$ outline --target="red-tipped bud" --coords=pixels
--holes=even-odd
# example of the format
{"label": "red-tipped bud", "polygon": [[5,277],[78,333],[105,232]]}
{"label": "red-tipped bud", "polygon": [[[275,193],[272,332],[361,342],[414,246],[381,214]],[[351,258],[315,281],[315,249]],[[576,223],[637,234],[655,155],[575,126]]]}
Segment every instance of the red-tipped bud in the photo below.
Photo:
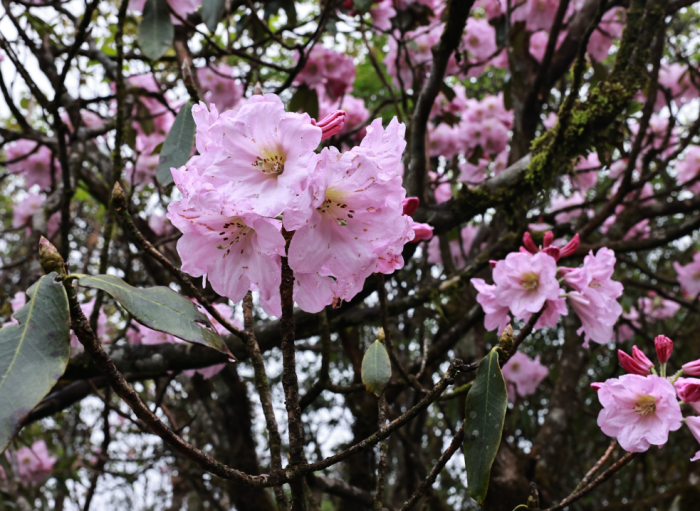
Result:
{"label": "red-tipped bud", "polygon": [[558,261],[560,257],[560,249],[556,247],[552,246],[549,246],[545,248],[541,251],[549,255],[555,259],[555,261]]}
{"label": "red-tipped bud", "polygon": [[683,373],[689,375],[700,375],[700,359],[684,364],[682,367]]}
{"label": "red-tipped bud", "polygon": [[650,371],[648,367],[646,367],[633,358],[631,357],[622,350],[618,350],[618,359],[620,363],[624,370],[631,374],[635,374],[645,376],[649,375]]}
{"label": "red-tipped bud", "polygon": [[601,389],[604,384],[601,382],[594,382],[590,384],[591,388],[597,392]]}
{"label": "red-tipped bud", "polygon": [[415,234],[414,238],[412,242],[416,243],[420,241],[429,240],[433,237],[433,227],[427,224],[414,222],[412,228]]}
{"label": "red-tipped bud", "polygon": [[322,139],[326,139],[340,132],[344,125],[346,116],[346,112],[341,110],[336,110],[318,122],[312,119],[312,124],[322,129]]}
{"label": "red-tipped bud", "polygon": [[639,349],[635,345],[632,349],[632,357],[639,363],[647,368],[653,367],[653,362]]}
{"label": "red-tipped bud", "polygon": [[554,239],[554,235],[552,231],[548,231],[544,234],[543,241],[543,248],[546,248],[550,246]]}
{"label": "red-tipped bud", "polygon": [[661,364],[665,364],[670,358],[673,348],[673,341],[669,338],[663,335],[659,335],[654,340],[657,356]]}
{"label": "red-tipped bud", "polygon": [[560,258],[568,257],[576,252],[579,248],[580,242],[579,234],[577,233],[565,246],[560,249]]}
{"label": "red-tipped bud", "polygon": [[683,401],[687,403],[695,403],[700,402],[700,379],[692,378],[679,378],[674,384],[678,397]]}
{"label": "red-tipped bud", "polygon": [[535,254],[539,252],[538,248],[534,242],[530,233],[529,232],[525,232],[523,236],[523,244],[526,250],[532,254]]}
{"label": "red-tipped bud", "polygon": [[494,267],[495,268],[498,262],[499,261],[491,260],[490,259],[489,264],[493,270]]}
{"label": "red-tipped bud", "polygon": [[417,197],[408,197],[402,200],[403,211],[403,215],[407,215],[412,217],[418,209],[421,200]]}

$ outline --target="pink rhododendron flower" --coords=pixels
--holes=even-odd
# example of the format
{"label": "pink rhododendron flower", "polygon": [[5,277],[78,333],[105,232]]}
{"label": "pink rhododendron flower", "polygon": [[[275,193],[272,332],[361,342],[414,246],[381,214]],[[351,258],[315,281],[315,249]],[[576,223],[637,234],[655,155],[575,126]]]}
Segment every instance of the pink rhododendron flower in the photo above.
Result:
{"label": "pink rhododendron flower", "polygon": [[[12,163],[5,164],[11,173],[20,175],[25,179],[26,189],[38,184],[40,189],[45,189],[51,186],[52,180],[52,167],[51,150],[45,146],[41,146],[37,149],[37,143],[26,139],[20,139],[5,146],[5,160]],[[60,164],[54,159],[53,170],[56,180],[60,180],[61,170]]]}
{"label": "pink rhododendron flower", "polygon": [[[194,13],[201,4],[203,0],[168,0],[168,4],[179,17],[186,19],[188,14]],[[136,13],[142,13],[146,2],[146,0],[129,0],[129,9]],[[181,24],[182,22],[175,16],[171,14],[171,19],[174,24]]]}
{"label": "pink rhododendron flower", "polygon": [[470,280],[478,292],[476,299],[483,309],[485,314],[484,325],[487,331],[497,329],[499,336],[505,328],[510,322],[509,313],[509,307],[500,305],[496,297],[496,286],[487,284],[483,279],[474,278]]}
{"label": "pink rhododendron flower", "polygon": [[603,407],[598,417],[598,425],[606,435],[616,438],[624,450],[631,452],[644,452],[652,445],[662,446],[668,441],[668,432],[678,430],[681,426],[683,418],[673,385],[667,379],[654,375],[644,376],[629,374],[616,379],[607,380],[598,391],[597,395]]}
{"label": "pink rhododendron flower", "polygon": [[609,50],[612,45],[612,38],[621,38],[625,17],[625,10],[619,7],[615,7],[604,14],[599,25],[591,35],[587,49],[589,55],[598,62],[602,62],[607,57]]}
{"label": "pink rhododendron flower", "polygon": [[572,219],[577,217],[581,214],[582,210],[581,208],[571,208],[571,206],[579,205],[585,203],[585,198],[579,191],[575,191],[568,198],[558,194],[553,196],[551,200],[551,209],[553,213],[566,208],[567,210],[555,215],[555,221],[560,224],[570,223]]}
{"label": "pink rhododendron flower", "polygon": [[14,313],[15,313],[27,303],[26,294],[23,292],[17,292],[14,296],[10,301],[11,309],[13,314],[8,322],[3,323],[0,327],[4,327],[13,324],[19,324],[19,321],[14,317]]}
{"label": "pink rhododendron flower", "polygon": [[36,211],[43,205],[45,198],[41,195],[30,193],[24,197],[20,203],[13,207],[13,213],[12,228],[18,228],[27,224]]}
{"label": "pink rhododendron flower", "polygon": [[644,297],[640,298],[638,303],[640,311],[648,317],[657,320],[663,320],[671,318],[677,313],[680,308],[680,304],[657,296],[650,293],[650,297]]}
{"label": "pink rhododendron flower", "polygon": [[459,164],[460,173],[459,180],[461,182],[471,184],[475,184],[483,182],[486,178],[486,171],[489,164],[489,160],[481,158],[478,161],[476,166],[468,161]]}
{"label": "pink rhododendron flower", "polygon": [[[231,204],[245,199],[257,213],[265,216],[274,217],[282,213],[289,200],[306,187],[314,152],[321,140],[322,130],[312,124],[308,114],[286,113],[281,100],[275,95],[270,94],[263,96],[253,96],[239,109],[220,116],[206,129],[203,125],[201,139],[196,147],[204,147],[203,161],[211,161],[210,165],[199,165],[205,176],[231,183],[230,194],[226,199]],[[193,115],[203,114],[206,108],[201,104],[193,108]],[[200,128],[198,124],[196,137],[200,139]]]}
{"label": "pink rhododendron flower", "polygon": [[454,98],[448,100],[444,93],[440,92],[437,97],[431,108],[431,118],[443,116],[446,114],[451,114],[455,116],[461,116],[468,104],[464,86],[458,83],[453,86]]}
{"label": "pink rhododendron flower", "polygon": [[507,305],[516,319],[522,319],[528,314],[539,312],[544,307],[546,300],[557,300],[562,292],[556,277],[557,270],[556,261],[550,256],[544,253],[539,253],[532,255],[520,252],[509,254],[504,261],[499,261],[493,271],[493,278],[496,285],[496,297],[501,305]]}
{"label": "pink rhododendron flower", "polygon": [[234,78],[233,73],[233,68],[224,64],[217,66],[205,67],[197,69],[197,77],[202,88],[205,92],[204,97],[207,103],[212,103],[216,105],[217,109],[221,111],[233,108],[238,104],[243,97],[243,85]]}
{"label": "pink rhododendron flower", "polygon": [[326,90],[333,98],[337,99],[345,93],[351,91],[356,72],[352,58],[342,53],[317,45],[312,49],[302,70],[295,79],[294,84],[304,84],[311,88],[319,86],[324,86]]}
{"label": "pink rhododendron flower", "polygon": [[[690,145],[685,152],[684,159],[676,162],[676,167],[678,172],[676,177],[679,184],[684,184],[696,178],[700,172],[700,146]],[[697,193],[699,186],[697,182],[692,185],[690,185],[692,190]]]}
{"label": "pink rhododendron flower", "polygon": [[442,156],[448,160],[460,153],[463,147],[461,130],[456,126],[450,126],[445,123],[441,123],[434,127],[430,124],[428,129],[429,137],[428,149],[431,157]]}
{"label": "pink rhododendron flower", "polygon": [[618,350],[618,359],[620,364],[625,371],[631,374],[635,374],[643,376],[649,375],[651,371],[649,367],[642,361],[635,357],[630,357],[628,354],[621,350]]}
{"label": "pink rhododendron flower", "polygon": [[382,30],[390,30],[392,25],[390,20],[395,17],[397,13],[393,6],[393,0],[379,0],[377,3],[373,4],[369,11],[373,25]]}
{"label": "pink rhododendron flower", "polygon": [[685,378],[679,377],[674,384],[678,397],[682,401],[688,403],[695,403],[700,402],[700,379],[696,378]]}
{"label": "pink rhododendron flower", "polygon": [[481,7],[485,10],[486,14],[489,19],[496,17],[503,13],[503,8],[501,2],[498,0],[477,0],[474,4],[475,8]]}
{"label": "pink rhododendron flower", "polygon": [[[658,80],[660,85],[670,90],[673,97],[683,103],[695,98],[700,94],[697,88],[694,84],[690,76],[687,66],[678,63],[667,64],[663,63],[659,71],[659,76]],[[665,99],[663,104],[665,105]]]}
{"label": "pink rhododendron flower", "polygon": [[482,61],[487,59],[497,50],[496,35],[495,28],[484,19],[476,19],[471,17],[468,18],[462,42],[464,49],[477,61]]}
{"label": "pink rhododendron flower", "polygon": [[680,265],[676,260],[673,265],[678,275],[677,279],[680,284],[682,289],[692,297],[697,296],[700,292],[700,252],[695,252],[693,256],[693,261],[685,266]]}
{"label": "pink rhododendron flower", "polygon": [[516,352],[501,369],[506,382],[513,383],[519,396],[524,397],[534,393],[536,389],[544,378],[548,375],[548,369],[540,363],[538,355],[534,360],[521,352]]}
{"label": "pink rhododendron flower", "polygon": [[[104,312],[104,308],[101,307],[98,314],[97,330],[96,334],[99,341],[103,343],[110,343],[109,333],[110,329],[108,323],[108,319],[106,313]],[[95,301],[95,297],[92,300],[81,305],[81,308],[88,321],[91,317],[94,309]],[[71,348],[77,348],[82,346],[76,335],[71,328],[71,335],[70,344]]]}
{"label": "pink rhododendron flower", "polygon": [[[55,457],[49,455],[48,449],[44,440],[38,440],[32,444],[31,448],[26,446],[17,449],[15,454],[18,465],[18,476],[23,486],[38,485],[42,484],[49,475],[56,461]],[[5,452],[8,461],[11,461],[11,455],[9,451]]]}
{"label": "pink rhododendron flower", "polygon": [[547,116],[543,121],[543,125],[547,130],[551,130],[555,125],[558,120],[558,115],[554,112],[550,112]]}
{"label": "pink rhododendron flower", "polygon": [[[692,416],[685,419],[686,424],[697,441],[700,442],[700,417]],[[700,451],[698,451],[690,461],[696,461],[700,459]]]}
{"label": "pink rhododendron flower", "polygon": [[584,192],[596,185],[598,172],[601,166],[597,153],[591,152],[585,159],[580,158],[576,166],[576,174],[572,181],[574,185]]}
{"label": "pink rhododendron flower", "polygon": [[[540,31],[533,33],[530,37],[529,53],[540,63],[544,57],[549,39],[549,35],[547,31]],[[559,48],[559,47],[566,37],[566,31],[561,31],[557,39],[555,50]]]}
{"label": "pink rhododendron flower", "polygon": [[512,22],[517,21],[526,21],[527,30],[533,31],[542,29],[549,30],[551,26],[558,7],[558,0],[527,0],[525,4],[514,10],[511,16]]}

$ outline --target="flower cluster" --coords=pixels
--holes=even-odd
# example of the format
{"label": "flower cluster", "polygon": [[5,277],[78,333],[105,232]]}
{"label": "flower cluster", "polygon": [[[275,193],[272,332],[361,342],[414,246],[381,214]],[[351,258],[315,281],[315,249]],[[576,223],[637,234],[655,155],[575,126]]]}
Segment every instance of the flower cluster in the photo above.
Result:
{"label": "flower cluster", "polygon": [[193,276],[208,277],[215,291],[235,302],[240,301],[248,290],[258,290],[261,305],[268,314],[280,316],[281,257],[286,257],[295,275],[294,299],[304,311],[317,312],[327,305],[350,299],[360,291],[366,278],[373,272],[390,273],[403,266],[402,248],[416,236],[412,219],[404,210],[405,191],[401,185],[400,160],[405,144],[404,137],[405,127],[394,119],[384,130],[379,119],[371,123],[361,144],[343,153],[334,148],[324,148],[319,154],[315,152],[322,138],[335,134],[342,126],[344,112],[337,112],[317,123],[306,114],[286,112],[280,98],[273,94],[251,97],[237,109],[219,113],[213,104],[208,110],[202,103],[192,108],[196,126],[196,146],[198,153],[179,169],[172,169],[175,183],[182,194],[182,199],[169,204],[168,218],[183,234],[177,245],[184,271]]}
{"label": "flower cluster", "polygon": [[[584,347],[591,340],[600,344],[609,342],[613,336],[613,328],[623,309],[616,299],[621,296],[623,288],[621,284],[611,279],[616,261],[613,251],[603,247],[595,254],[591,253],[585,257],[583,266],[579,268],[557,267],[557,261],[572,254],[579,248],[578,235],[560,249],[553,245],[553,234],[550,230],[544,236],[542,247],[536,246],[529,232],[524,235],[524,245],[519,252],[509,254],[504,261],[492,261],[494,285],[487,284],[482,278],[470,280],[478,292],[477,299],[485,311],[485,329],[502,331],[510,321],[509,313],[517,320],[528,320],[532,314],[542,313],[533,328],[552,327],[556,326],[559,316],[568,314],[566,299],[581,321],[578,333],[584,333]],[[569,289],[561,289],[562,284]]]}
{"label": "flower cluster", "polygon": [[508,396],[511,402],[515,402],[517,396],[524,397],[533,394],[543,379],[548,376],[548,369],[540,363],[538,355],[534,360],[530,358],[525,354],[521,352],[516,352],[502,368],[502,372],[507,385]]}
{"label": "flower cluster", "polygon": [[[13,456],[17,461],[18,476],[20,481],[23,486],[39,485],[43,483],[50,474],[53,467],[56,461],[55,457],[49,455],[48,449],[44,440],[38,440],[33,443],[31,447],[25,446],[18,449],[14,453],[9,450],[5,452],[6,457],[11,464]],[[3,479],[6,478],[4,468],[1,474]]]}
{"label": "flower cluster", "polygon": [[[623,449],[632,452],[644,452],[652,445],[663,446],[668,440],[668,432],[678,430],[685,421],[695,438],[700,442],[700,416],[683,418],[679,401],[687,403],[696,413],[700,413],[700,378],[684,378],[680,375],[700,376],[700,360],[687,363],[682,366],[682,370],[672,377],[666,377],[666,365],[672,354],[673,342],[668,337],[661,335],[655,338],[656,356],[660,364],[659,374],[655,369],[654,363],[634,345],[631,356],[621,350],[618,351],[618,358],[623,369],[629,373],[618,378],[609,379],[603,383],[592,384],[603,407],[598,417],[598,425],[606,435],[617,438]],[[690,461],[700,459],[699,450]]]}

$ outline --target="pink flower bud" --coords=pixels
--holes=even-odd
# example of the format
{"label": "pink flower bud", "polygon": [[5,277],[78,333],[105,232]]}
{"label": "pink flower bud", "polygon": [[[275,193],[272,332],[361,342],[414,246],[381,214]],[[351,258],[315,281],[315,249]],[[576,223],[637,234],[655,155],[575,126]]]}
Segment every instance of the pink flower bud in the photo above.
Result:
{"label": "pink flower bud", "polygon": [[499,261],[491,260],[490,259],[489,264],[492,269],[495,268],[498,262]]}
{"label": "pink flower bud", "polygon": [[344,126],[346,115],[345,111],[341,110],[336,110],[318,122],[312,119],[312,124],[322,129],[322,139],[326,139],[338,133]]}
{"label": "pink flower bud", "polygon": [[683,373],[689,375],[700,375],[700,359],[684,364],[682,367]]}
{"label": "pink flower bud", "polygon": [[550,246],[554,238],[554,235],[552,231],[548,231],[544,234],[543,241],[543,248],[546,248]]}
{"label": "pink flower bud", "polygon": [[538,248],[534,242],[530,233],[529,232],[525,232],[523,236],[523,243],[527,251],[531,253],[531,254],[535,254],[539,252]]}
{"label": "pink flower bud", "polygon": [[433,235],[433,227],[427,224],[414,222],[411,228],[414,230],[415,236],[412,242],[416,243],[420,241],[426,240],[430,240]]}
{"label": "pink flower bud", "polygon": [[601,382],[594,382],[590,384],[591,388],[597,392],[602,388],[604,384]]}
{"label": "pink flower bud", "polygon": [[646,368],[650,368],[654,365],[648,357],[640,350],[635,346],[633,346],[632,351],[632,356],[635,360]]}
{"label": "pink flower bud", "polygon": [[560,257],[562,258],[567,257],[573,254],[578,250],[580,243],[580,239],[578,233],[564,246],[560,250]]}
{"label": "pink flower bud", "polygon": [[692,378],[679,378],[674,384],[678,398],[685,402],[690,403],[700,402],[700,379]]}
{"label": "pink flower bud", "polygon": [[545,248],[541,251],[549,255],[557,261],[559,260],[560,256],[560,249],[556,247],[552,246],[549,246]]}
{"label": "pink flower bud", "polygon": [[673,348],[673,341],[669,338],[663,335],[659,335],[654,340],[657,356],[661,364],[666,363],[670,358]]}
{"label": "pink flower bud", "polygon": [[621,350],[618,350],[618,358],[620,363],[624,370],[631,374],[635,374],[643,376],[646,376],[650,374],[649,368],[644,366],[639,362]]}
{"label": "pink flower bud", "polygon": [[403,215],[413,216],[419,207],[420,201],[418,197],[408,197],[402,200],[403,211]]}

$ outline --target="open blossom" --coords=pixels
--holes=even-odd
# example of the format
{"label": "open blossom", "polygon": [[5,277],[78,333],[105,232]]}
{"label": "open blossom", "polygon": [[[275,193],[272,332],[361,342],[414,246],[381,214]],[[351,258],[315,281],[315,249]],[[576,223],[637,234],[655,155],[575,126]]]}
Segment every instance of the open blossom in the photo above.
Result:
{"label": "open blossom", "polygon": [[47,147],[42,145],[37,150],[37,143],[26,139],[21,139],[7,145],[5,149],[5,156],[7,161],[12,163],[5,164],[10,172],[24,177],[27,189],[37,184],[41,189],[48,188],[52,182],[52,171],[55,172],[55,179],[60,180],[61,167],[55,159],[52,170],[51,150]]}
{"label": "open blossom", "polygon": [[311,88],[323,86],[332,97],[337,99],[345,93],[351,91],[356,72],[352,58],[340,52],[317,45],[312,49],[302,70],[295,79],[295,84],[304,84]]}
{"label": "open blossom", "polygon": [[[684,420],[686,424],[697,441],[700,442],[700,417],[694,416],[692,417],[688,417]],[[689,460],[691,461],[696,461],[700,459],[700,451],[695,453],[694,457]]]}
{"label": "open blossom", "polygon": [[555,213],[566,208],[567,210],[556,214],[555,219],[556,222],[562,224],[570,222],[574,218],[579,216],[582,212],[582,208],[570,208],[573,206],[579,205],[585,203],[585,198],[578,189],[568,197],[558,194],[551,199],[551,208],[553,213]]}
{"label": "open blossom", "polygon": [[212,103],[216,105],[219,110],[231,109],[235,107],[243,97],[243,85],[234,78],[233,73],[233,68],[223,64],[218,66],[204,67],[197,70],[197,77],[202,88],[205,92],[204,96],[207,103]]}
{"label": "open blossom", "polygon": [[672,264],[678,275],[677,279],[681,286],[681,287],[689,296],[694,297],[700,293],[700,252],[694,253],[692,262],[684,266],[676,261]]}
{"label": "open blossom", "polygon": [[267,305],[277,297],[281,280],[281,258],[284,254],[285,243],[280,230],[279,222],[262,216],[243,203],[236,203],[230,199],[236,195],[232,184],[216,187],[210,182],[198,178],[195,172],[187,172],[184,168],[172,170],[175,184],[183,195],[183,199],[169,204],[167,217],[183,234],[176,245],[182,261],[182,270],[195,277],[207,275],[214,290],[236,302],[241,300],[253,284],[260,292],[261,304],[270,315],[277,311]]}
{"label": "open blossom", "polygon": [[601,166],[597,153],[592,152],[585,158],[580,158],[576,166],[576,173],[572,183],[584,193],[596,184],[598,172]]}
{"label": "open blossom", "polygon": [[496,35],[495,28],[484,19],[477,19],[470,17],[467,21],[465,32],[462,42],[465,49],[473,56],[476,61],[481,61],[485,60],[489,57],[497,50]]}
{"label": "open blossom", "polygon": [[373,4],[369,11],[374,26],[381,30],[387,30],[391,29],[391,19],[395,17],[397,13],[393,6],[393,0],[379,0],[378,2]]}
{"label": "open blossom", "polygon": [[526,315],[539,312],[548,300],[557,300],[561,292],[556,276],[557,268],[555,259],[544,253],[538,253],[534,255],[519,252],[509,254],[504,261],[498,261],[493,271],[493,279],[497,286],[496,297],[501,305],[507,305],[514,316],[518,319],[523,319]]}
{"label": "open blossom", "polygon": [[[38,440],[32,444],[31,448],[26,446],[17,449],[15,454],[18,465],[18,476],[23,486],[38,485],[43,483],[45,479],[49,476],[56,461],[55,457],[49,455],[48,449],[44,440]],[[6,451],[6,456],[9,462],[11,459],[10,451]]]}
{"label": "open blossom", "polygon": [[[308,114],[285,113],[284,105],[276,95],[269,94],[264,96],[253,96],[239,109],[220,116],[207,127],[197,125],[197,148],[203,147],[205,153],[200,156],[211,165],[200,167],[205,176],[230,183],[230,195],[225,199],[233,204],[244,198],[261,215],[274,217],[282,213],[289,200],[306,187],[309,170],[315,150],[321,140],[322,130],[312,124]],[[192,108],[194,116],[206,114],[206,108],[201,104]]]}
{"label": "open blossom", "polygon": [[497,329],[500,336],[506,326],[510,323],[509,312],[509,307],[501,305],[496,297],[496,286],[487,284],[483,279],[477,278],[473,278],[471,281],[478,293],[476,299],[484,311],[485,315],[484,325],[487,330],[492,330]]}
{"label": "open blossom", "polygon": [[644,376],[629,374],[615,379],[608,379],[598,390],[597,394],[603,408],[598,417],[598,425],[605,434],[618,440],[622,448],[630,452],[644,452],[652,445],[662,446],[668,441],[668,432],[678,430],[681,426],[683,418],[673,385],[667,379],[654,375]]}
{"label": "open blossom", "polygon": [[640,298],[638,303],[640,311],[648,317],[657,320],[664,320],[673,317],[680,308],[680,304],[660,297],[650,293],[650,296]]}
{"label": "open blossom", "polygon": [[534,360],[529,358],[527,355],[521,352],[516,352],[502,368],[503,375],[506,381],[515,385],[518,395],[524,397],[533,393],[542,381],[548,374],[548,369],[540,363],[538,355]]}

